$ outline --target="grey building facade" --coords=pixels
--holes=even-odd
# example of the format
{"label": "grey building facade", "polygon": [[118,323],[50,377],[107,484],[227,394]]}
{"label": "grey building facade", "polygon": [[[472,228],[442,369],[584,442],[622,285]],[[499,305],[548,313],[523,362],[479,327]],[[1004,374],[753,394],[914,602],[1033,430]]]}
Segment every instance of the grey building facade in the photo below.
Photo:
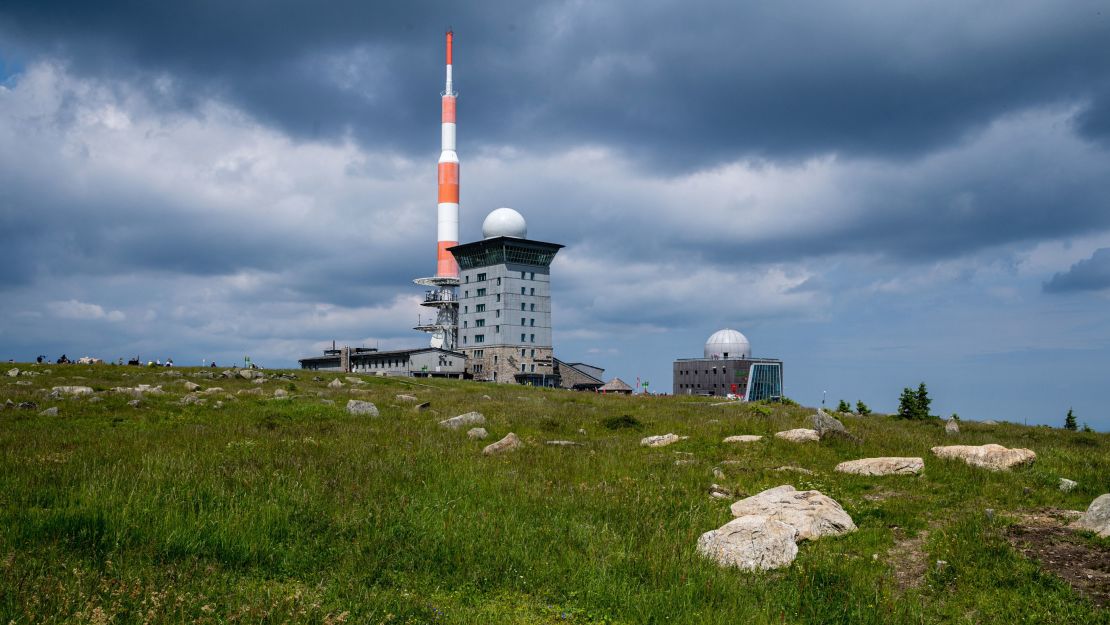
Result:
{"label": "grey building facade", "polygon": [[783,397],[783,369],[781,360],[761,358],[694,358],[676,360],[673,364],[673,394],[720,396],[735,394],[748,401],[777,400]]}
{"label": "grey building facade", "polygon": [[468,372],[474,379],[498,382],[514,382],[546,386],[559,386],[553,360],[550,280],[550,265],[562,245],[512,237],[498,236],[449,248],[459,263],[460,272],[457,350],[468,358]]}
{"label": "grey building facade", "polygon": [[465,375],[466,357],[463,353],[431,347],[406,350],[379,351],[373,348],[343,348],[326,350],[322,356],[305,358],[298,360],[303,370],[333,371],[388,376],[429,377],[444,377],[461,378]]}

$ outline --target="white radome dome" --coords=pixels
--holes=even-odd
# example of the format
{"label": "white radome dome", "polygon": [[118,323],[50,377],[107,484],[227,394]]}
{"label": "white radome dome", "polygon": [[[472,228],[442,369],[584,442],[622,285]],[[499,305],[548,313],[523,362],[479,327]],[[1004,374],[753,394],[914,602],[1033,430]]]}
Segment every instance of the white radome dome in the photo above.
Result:
{"label": "white radome dome", "polygon": [[482,228],[483,237],[487,239],[504,236],[523,239],[527,237],[527,229],[526,222],[522,215],[514,209],[503,207],[495,210],[488,214],[483,223]]}
{"label": "white radome dome", "polygon": [[706,341],[704,349],[704,358],[727,358],[749,358],[751,354],[751,348],[749,340],[740,332],[735,330],[726,328],[716,332]]}

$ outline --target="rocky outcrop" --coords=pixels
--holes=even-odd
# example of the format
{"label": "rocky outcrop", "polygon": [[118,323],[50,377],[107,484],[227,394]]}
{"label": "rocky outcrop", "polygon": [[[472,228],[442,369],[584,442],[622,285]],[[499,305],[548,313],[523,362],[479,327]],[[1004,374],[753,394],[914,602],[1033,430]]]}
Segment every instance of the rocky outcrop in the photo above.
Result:
{"label": "rocky outcrop", "polygon": [[183,384],[187,392],[195,392],[201,389],[200,385],[190,381],[184,381]]}
{"label": "rocky outcrop", "polygon": [[640,442],[641,446],[654,447],[663,447],[688,438],[684,436],[679,436],[673,433],[669,433],[662,435],[657,435],[645,437]]}
{"label": "rocky outcrop", "polygon": [[1013,467],[1031,463],[1036,459],[1036,454],[1028,449],[1019,448],[1011,449],[995,444],[988,444],[979,446],[963,445],[932,447],[931,452],[939,458],[961,460],[970,465],[995,471],[1002,470],[1008,470]]}
{"label": "rocky outcrop", "polygon": [[735,567],[747,571],[775,569],[791,565],[797,554],[796,529],[785,523],[765,516],[754,515],[734,519],[720,528],[702,534],[697,543],[698,553],[715,561],[723,566]]}
{"label": "rocky outcrop", "polygon": [[338,389],[343,388],[344,384],[337,378],[327,384],[327,388],[334,389]]}
{"label": "rocky outcrop", "polygon": [[813,429],[817,432],[819,437],[824,438],[832,434],[837,433],[847,434],[847,430],[841,421],[819,409],[811,418],[813,425]]}
{"label": "rocky outcrop", "polygon": [[484,425],[486,422],[485,416],[478,412],[473,411],[440,421],[438,425],[449,429],[456,430],[464,426],[473,425]]}
{"label": "rocky outcrop", "polygon": [[794,443],[815,442],[821,440],[817,430],[800,428],[775,433],[774,437]]}
{"label": "rocky outcrop", "polygon": [[9,370],[8,370],[6,374],[9,377],[16,377],[20,375],[20,370],[17,368],[13,368]]}
{"label": "rocky outcrop", "polygon": [[835,471],[850,474],[870,476],[903,475],[911,475],[920,473],[925,465],[921,457],[878,457],[842,462],[835,467]]}
{"label": "rocky outcrop", "polygon": [[1093,501],[1081,518],[1071,525],[1075,528],[1094,532],[1099,536],[1105,538],[1110,538],[1110,493],[1099,496]]}
{"label": "rocky outcrop", "polygon": [[834,536],[852,532],[857,529],[853,521],[839,503],[816,490],[798,491],[792,486],[785,485],[770,489],[732,504],[731,511],[737,517],[760,515],[785,523],[795,528],[798,533],[797,540],[812,540],[825,536]]}
{"label": "rocky outcrop", "polygon": [[60,396],[64,395],[73,396],[91,395],[94,392],[92,388],[87,386],[56,386],[52,388],[52,393],[56,396]]}
{"label": "rocky outcrop", "polygon": [[481,427],[475,427],[467,431],[467,437],[472,440],[483,440],[488,437],[488,433],[486,429]]}
{"label": "rocky outcrop", "polygon": [[760,441],[764,437],[757,435],[736,435],[724,438],[722,442],[725,443],[747,443]]}
{"label": "rocky outcrop", "polygon": [[352,399],[347,402],[346,410],[349,414],[359,416],[370,416],[375,417],[379,416],[379,411],[373,402]]}
{"label": "rocky outcrop", "polygon": [[523,443],[515,433],[511,432],[500,440],[493,443],[487,446],[483,449],[482,453],[486,455],[494,455],[515,450],[523,446]]}

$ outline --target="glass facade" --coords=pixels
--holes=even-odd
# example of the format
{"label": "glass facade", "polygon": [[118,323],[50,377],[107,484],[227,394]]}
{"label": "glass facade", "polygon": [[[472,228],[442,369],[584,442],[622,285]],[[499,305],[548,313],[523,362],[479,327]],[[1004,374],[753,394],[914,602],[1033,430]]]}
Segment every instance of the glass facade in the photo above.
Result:
{"label": "glass facade", "polygon": [[782,368],[778,363],[756,363],[751,366],[751,371],[748,388],[747,401],[757,401],[769,399],[780,399],[782,395]]}

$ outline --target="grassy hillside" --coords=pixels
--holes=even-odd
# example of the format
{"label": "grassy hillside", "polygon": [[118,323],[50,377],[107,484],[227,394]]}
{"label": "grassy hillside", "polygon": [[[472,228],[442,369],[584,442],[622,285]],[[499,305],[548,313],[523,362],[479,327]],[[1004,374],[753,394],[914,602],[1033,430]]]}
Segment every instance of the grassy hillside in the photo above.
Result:
{"label": "grassy hillside", "polygon": [[[842,419],[864,442],[722,444],[724,436],[806,427],[811,410],[779,406],[717,406],[699,398],[631,398],[460,382],[364,378],[367,383],[329,390],[327,382],[346,375],[295,372],[296,380],[207,379],[213,370],[174,370],[102,366],[20,366],[43,375],[0,378],[0,401],[37,402],[37,409],[0,409],[0,623],[264,622],[269,623],[1064,623],[1110,622],[1108,614],[1013,549],[1007,537],[1024,512],[1048,507],[1081,510],[1110,487],[1110,435],[964,422],[959,437],[945,436],[941,422],[906,423],[880,416]],[[860,527],[853,535],[803,543],[792,567],[760,575],[719,568],[694,552],[697,537],[731,519],[727,504],[706,494],[714,481],[743,495],[784,484],[819,490],[840,502]],[[929,456],[932,445],[991,443],[1034,449],[1037,463],[1010,473],[993,473]],[[842,460],[887,455],[923,455],[927,466],[920,477],[856,477],[831,471]],[[438,420],[472,410],[484,413],[491,438],[479,442],[437,426]],[[484,457],[479,450],[512,430],[527,446],[504,456]],[[209,396],[206,405],[181,405],[185,380],[225,390]],[[133,397],[107,390],[141,383],[162,385],[166,393],[128,406]],[[382,410],[378,418],[347,416],[343,406],[349,398],[370,399]],[[51,386],[90,385],[98,398],[49,399]],[[640,437],[669,432],[691,437],[668,448],[641,448]],[[1079,547],[1110,555],[1107,541],[1077,535]],[[401,392],[432,403],[424,412],[395,398]],[[1070,494],[1056,489],[1060,476],[1079,481]],[[547,447],[550,439],[578,440],[582,447]],[[237,395],[238,390],[259,388],[266,396]],[[291,399],[271,399],[274,389],[287,390]],[[57,417],[38,414],[56,405]]]}

